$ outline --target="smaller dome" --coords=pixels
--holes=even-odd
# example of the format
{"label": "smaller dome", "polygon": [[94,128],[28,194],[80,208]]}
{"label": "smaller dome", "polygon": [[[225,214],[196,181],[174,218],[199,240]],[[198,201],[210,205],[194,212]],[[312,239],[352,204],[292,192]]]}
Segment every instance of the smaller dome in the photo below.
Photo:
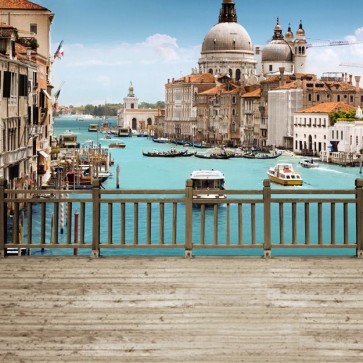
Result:
{"label": "smaller dome", "polygon": [[293,60],[293,54],[291,49],[289,45],[283,40],[272,40],[267,46],[263,48],[262,53],[262,61],[265,62],[292,62]]}

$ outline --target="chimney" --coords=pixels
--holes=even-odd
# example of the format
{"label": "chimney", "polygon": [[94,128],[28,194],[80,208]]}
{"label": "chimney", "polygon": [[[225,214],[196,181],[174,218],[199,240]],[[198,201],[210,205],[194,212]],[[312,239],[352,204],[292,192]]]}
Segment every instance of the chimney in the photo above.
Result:
{"label": "chimney", "polygon": [[279,67],[280,75],[280,87],[281,87],[285,85],[285,81],[284,77],[285,67]]}
{"label": "chimney", "polygon": [[350,73],[349,78],[349,84],[352,85],[353,84],[352,79],[353,77]]}
{"label": "chimney", "polygon": [[355,76],[356,88],[358,91],[360,87],[360,82],[361,76]]}

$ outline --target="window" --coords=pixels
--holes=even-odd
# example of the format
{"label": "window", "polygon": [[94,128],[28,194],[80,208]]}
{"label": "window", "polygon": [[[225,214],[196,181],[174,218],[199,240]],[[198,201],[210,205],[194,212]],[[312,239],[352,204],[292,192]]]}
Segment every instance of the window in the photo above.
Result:
{"label": "window", "polygon": [[[341,131],[341,140],[343,140],[343,131]],[[337,136],[337,138],[338,138],[338,137]]]}
{"label": "window", "polygon": [[341,96],[339,95],[337,95],[337,102],[340,102],[341,100]]}
{"label": "window", "polygon": [[272,72],[273,70],[273,65],[269,65],[269,71]]}
{"label": "window", "polygon": [[320,103],[320,97],[319,93],[316,97],[318,103],[319,101]]}
{"label": "window", "polygon": [[312,95],[310,94],[308,94],[308,100],[311,101],[312,101]]}
{"label": "window", "polygon": [[30,32],[36,34],[37,34],[37,24],[31,23],[30,26]]}

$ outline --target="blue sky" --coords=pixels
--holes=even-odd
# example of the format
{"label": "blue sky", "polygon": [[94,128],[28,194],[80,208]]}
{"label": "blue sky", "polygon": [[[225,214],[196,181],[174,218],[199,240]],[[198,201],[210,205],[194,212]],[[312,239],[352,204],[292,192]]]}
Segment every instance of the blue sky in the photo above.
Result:
{"label": "blue sky", "polygon": [[[52,27],[52,47],[54,52],[60,41],[64,41],[64,58],[55,61],[53,69],[53,83],[57,89],[63,84],[59,101],[63,105],[101,104],[105,102],[116,103],[122,102],[127,93],[130,81],[133,82],[136,95],[141,101],[154,102],[164,99],[164,86],[167,80],[191,73],[192,68],[197,67],[203,40],[210,28],[217,23],[222,0],[136,0],[132,1],[120,0],[32,0],[52,11],[55,15]],[[235,0],[239,24],[245,27],[255,45],[264,45],[270,40],[278,17],[285,33],[290,22],[293,32],[296,32],[301,18],[309,43],[314,43],[338,40],[363,41],[363,0],[307,0],[301,1],[271,0]],[[340,67],[341,63],[358,63],[363,65],[363,44],[335,47],[317,47],[309,48],[308,72],[320,75],[324,72],[345,72],[355,75],[363,75],[363,68],[353,67]]]}

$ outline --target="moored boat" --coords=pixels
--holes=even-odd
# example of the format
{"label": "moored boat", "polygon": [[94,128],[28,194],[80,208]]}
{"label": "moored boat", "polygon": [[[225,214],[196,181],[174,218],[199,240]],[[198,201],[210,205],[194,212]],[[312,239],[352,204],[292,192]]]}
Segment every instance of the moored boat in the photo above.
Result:
{"label": "moored boat", "polygon": [[160,137],[161,138],[154,138],[151,140],[157,143],[168,143],[170,140],[168,138],[164,138]]}
{"label": "moored boat", "polygon": [[88,130],[90,132],[97,132],[98,130],[98,124],[92,124],[94,123],[90,124],[89,123]]}
{"label": "moored boat", "polygon": [[303,184],[303,180],[300,174],[296,171],[294,171],[292,164],[288,163],[279,163],[272,167],[267,171],[268,176],[271,181],[282,185],[289,186],[300,186]]}
{"label": "moored boat", "polygon": [[227,195],[217,193],[215,192],[224,190],[225,183],[225,179],[224,174],[220,171],[212,169],[206,170],[197,170],[192,172],[190,178],[193,184],[193,190],[201,191],[193,195],[193,199],[225,199]]}
{"label": "moored boat", "polygon": [[192,156],[196,154],[194,153],[188,153],[187,150],[178,151],[174,148],[170,149],[172,150],[166,151],[159,151],[143,152],[144,157],[145,156],[152,157],[175,157],[184,156],[182,157],[188,156]]}
{"label": "moored boat", "polygon": [[70,149],[78,148],[81,146],[80,145],[77,141],[77,135],[71,132],[72,131],[67,131],[59,136],[59,147],[63,149],[63,148]]}
{"label": "moored boat", "polygon": [[121,142],[116,142],[118,143],[112,143],[107,146],[110,148],[125,148],[126,146],[127,145]]}

